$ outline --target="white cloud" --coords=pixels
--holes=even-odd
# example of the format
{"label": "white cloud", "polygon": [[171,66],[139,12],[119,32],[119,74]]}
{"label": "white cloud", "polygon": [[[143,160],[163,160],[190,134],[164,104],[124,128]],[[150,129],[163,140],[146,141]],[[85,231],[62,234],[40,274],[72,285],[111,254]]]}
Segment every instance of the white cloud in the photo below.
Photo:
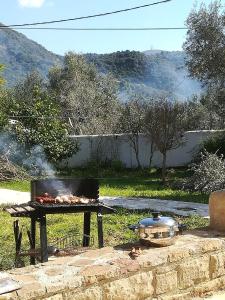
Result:
{"label": "white cloud", "polygon": [[34,7],[38,8],[42,6],[43,5],[45,0],[18,0],[19,4],[23,7]]}

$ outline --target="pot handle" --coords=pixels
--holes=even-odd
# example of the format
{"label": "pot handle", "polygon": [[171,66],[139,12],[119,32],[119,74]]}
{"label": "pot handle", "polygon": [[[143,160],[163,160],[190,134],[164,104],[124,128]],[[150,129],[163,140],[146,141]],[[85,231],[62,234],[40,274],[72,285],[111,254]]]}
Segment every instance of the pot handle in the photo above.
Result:
{"label": "pot handle", "polygon": [[152,212],[153,220],[159,220],[161,216],[160,217],[160,212]]}
{"label": "pot handle", "polygon": [[188,229],[187,228],[187,225],[185,224],[178,224],[178,230],[179,230],[178,234],[182,235],[184,230]]}

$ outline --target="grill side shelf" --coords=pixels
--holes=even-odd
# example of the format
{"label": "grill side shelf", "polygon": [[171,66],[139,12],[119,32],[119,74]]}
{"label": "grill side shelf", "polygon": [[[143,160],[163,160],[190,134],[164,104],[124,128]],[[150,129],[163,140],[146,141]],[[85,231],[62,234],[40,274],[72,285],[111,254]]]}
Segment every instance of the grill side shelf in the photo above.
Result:
{"label": "grill side shelf", "polygon": [[25,204],[18,205],[14,205],[10,207],[5,208],[4,210],[8,212],[11,216],[15,217],[26,216],[31,216],[29,215],[36,211],[35,208],[31,207],[28,203],[23,203]]}

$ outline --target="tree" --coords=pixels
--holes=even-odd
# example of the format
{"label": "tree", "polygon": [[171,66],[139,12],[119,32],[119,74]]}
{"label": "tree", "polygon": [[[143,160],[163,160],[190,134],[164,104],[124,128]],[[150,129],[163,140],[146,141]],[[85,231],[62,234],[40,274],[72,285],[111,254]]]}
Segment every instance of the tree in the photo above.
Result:
{"label": "tree", "polygon": [[[0,131],[2,131],[4,127],[5,127],[8,122],[8,117],[6,107],[8,106],[5,95],[6,97],[7,92],[3,85],[4,85],[5,81],[3,77],[1,75],[0,77],[0,108],[1,106],[0,115]],[[2,72],[4,68],[4,67],[1,63],[0,65],[0,72]]]}
{"label": "tree", "polygon": [[145,118],[145,132],[150,138],[156,146],[158,150],[162,153],[163,157],[162,166],[162,180],[164,184],[166,180],[166,166],[167,152],[170,150],[176,148],[183,143],[182,139],[184,131],[184,118],[183,120],[184,112],[184,107],[182,103],[176,102],[172,102],[163,96],[156,100],[149,103],[146,113]]}
{"label": "tree", "polygon": [[215,84],[221,87],[224,87],[225,79],[225,13],[222,9],[221,1],[215,1],[210,4],[208,8],[203,4],[201,6],[199,10],[193,10],[188,17],[186,22],[188,28],[186,41],[183,46],[183,47],[187,54],[187,61],[186,61],[190,74],[201,81],[205,85]]}
{"label": "tree", "polygon": [[35,72],[27,77],[25,81],[19,84],[11,91],[10,100],[10,106],[9,113],[15,121],[13,126],[10,127],[11,134],[15,136],[16,140],[20,143],[29,156],[30,152],[36,147],[36,154],[41,155],[43,151],[48,161],[52,163],[56,163],[69,156],[70,156],[77,151],[77,145],[72,142],[68,136],[67,125],[61,117],[60,118],[61,113],[59,105],[51,98],[43,87],[42,80]]}
{"label": "tree", "polygon": [[210,193],[214,191],[224,189],[225,187],[225,162],[222,154],[218,156],[216,153],[210,153],[206,151],[201,152],[200,161],[196,164],[192,164],[191,169],[193,175],[186,180],[183,185],[184,188],[189,190],[193,192]]}
{"label": "tree", "polygon": [[186,22],[188,28],[186,40],[183,47],[187,54],[186,64],[191,76],[196,78],[202,82],[203,86],[205,86],[205,92],[201,100],[202,104],[206,107],[209,113],[208,116],[215,118],[216,122],[211,118],[210,123],[217,123],[217,128],[224,127],[225,100],[225,12],[222,8],[221,1],[213,1],[207,8],[203,3],[198,10],[193,10],[190,14]]}
{"label": "tree", "polygon": [[213,102],[211,97],[207,94],[199,98],[199,97],[195,96],[184,103],[184,112],[185,130],[210,130],[218,128],[219,124],[219,120],[218,116],[213,108],[214,106],[214,102]]}
{"label": "tree", "polygon": [[[0,86],[5,82],[4,78],[1,76],[0,77]],[[4,68],[4,65],[0,64],[0,72],[2,72]]]}
{"label": "tree", "polygon": [[76,134],[101,134],[112,133],[116,131],[119,103],[117,97],[117,86],[115,80],[112,76],[99,74],[94,66],[86,62],[83,56],[75,54],[71,52],[65,55],[63,67],[56,67],[51,70],[49,74],[49,89],[63,109],[63,116],[67,118],[71,133]]}
{"label": "tree", "polygon": [[121,129],[122,132],[128,134],[128,139],[132,148],[134,151],[138,167],[139,168],[141,168],[141,165],[139,157],[139,139],[140,135],[143,131],[144,119],[145,106],[143,101],[139,98],[135,98],[128,102],[123,104],[121,110],[121,117],[119,122]]}

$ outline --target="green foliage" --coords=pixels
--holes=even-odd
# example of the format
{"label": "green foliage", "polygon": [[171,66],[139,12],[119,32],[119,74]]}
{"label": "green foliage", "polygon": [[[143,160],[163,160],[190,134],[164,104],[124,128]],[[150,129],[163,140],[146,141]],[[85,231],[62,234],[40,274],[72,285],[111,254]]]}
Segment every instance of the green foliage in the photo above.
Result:
{"label": "green foliage", "polygon": [[[121,97],[123,100],[122,92],[127,92],[128,85],[133,92],[143,93],[147,95],[159,94],[162,91],[168,90],[180,95],[184,98],[196,91],[199,91],[199,86],[192,80],[188,79],[186,69],[184,66],[184,52],[148,51],[144,53],[136,51],[122,51],[108,54],[90,54],[84,55],[87,60],[95,64],[101,73],[112,73],[120,82]],[[35,42],[27,38],[22,34],[9,28],[0,31],[0,44],[4,44],[4,48],[0,48],[0,63],[4,63],[6,67],[4,71],[4,76],[8,86],[14,86],[20,80],[25,78],[28,73],[36,70],[46,79],[49,69],[55,65],[61,66],[63,63],[63,58],[48,51],[43,47]],[[174,89],[181,80],[182,84],[178,89]]]}
{"label": "green foliage", "polygon": [[[200,88],[197,83],[192,80],[187,78],[187,72],[184,63],[185,54],[183,52],[151,51],[147,51],[143,53],[138,51],[125,51],[119,51],[108,54],[89,54],[85,55],[88,61],[95,64],[100,72],[107,73],[109,72],[119,79],[121,95],[122,100],[126,99],[126,93],[134,93],[149,96],[149,95],[154,96],[166,91],[170,92],[184,98],[193,93],[198,92]],[[182,86],[177,88],[178,82],[182,82]]]}
{"label": "green foliage", "polygon": [[119,122],[120,129],[122,133],[127,133],[128,139],[129,142],[135,154],[136,159],[138,168],[141,168],[141,165],[139,157],[139,136],[141,132],[143,132],[144,125],[145,109],[145,105],[143,99],[134,96],[129,102],[122,104],[121,108],[121,112]]}
{"label": "green foliage", "polygon": [[188,29],[186,42],[184,43],[183,47],[187,54],[186,64],[191,76],[201,81],[206,88],[201,102],[208,110],[210,129],[215,124],[217,128],[224,128],[225,120],[225,105],[224,101],[225,91],[225,30],[225,11],[220,1],[213,1],[207,8],[205,4],[202,4],[200,8],[192,11],[189,15],[187,22]]}
{"label": "green foliage", "polygon": [[[1,75],[0,77],[0,85],[2,85],[5,81],[3,77]],[[4,69],[4,65],[0,64],[0,71],[1,73]]]}
{"label": "green foliage", "polygon": [[166,179],[166,166],[167,152],[172,149],[175,149],[183,143],[183,136],[185,128],[184,117],[184,104],[177,102],[173,102],[169,99],[163,96],[153,101],[148,105],[145,117],[145,133],[149,136],[150,140],[156,147],[160,151],[163,156],[162,165],[162,180],[165,185]]}
{"label": "green foliage", "polygon": [[99,171],[100,172],[103,170],[107,170],[109,171],[108,174],[112,174],[115,170],[115,172],[119,172],[126,169],[123,163],[119,160],[113,160],[103,161],[91,160],[85,165],[85,169],[90,170],[91,174],[92,172],[96,172],[96,175]]}
{"label": "green foliage", "polygon": [[113,160],[111,163],[111,168],[116,171],[120,171],[124,169],[125,167],[123,163],[119,160]]}
{"label": "green foliage", "polygon": [[77,151],[77,145],[69,139],[67,131],[67,126],[60,116],[61,111],[59,105],[47,93],[43,88],[41,84],[41,78],[39,78],[37,74],[32,74],[22,83],[17,85],[11,93],[10,110],[9,114],[14,116],[16,121],[15,125],[10,127],[9,130],[16,139],[29,154],[36,146],[36,155],[45,155],[48,161],[54,163],[58,162],[67,157],[70,156]]}
{"label": "green foliage", "polygon": [[201,153],[201,158],[199,163],[193,164],[191,168],[193,175],[188,179],[184,185],[184,187],[192,191],[196,191],[204,193],[208,193],[225,188],[225,162],[222,156],[218,156],[214,153],[212,154],[205,151]]}
{"label": "green foliage", "polygon": [[184,49],[188,55],[187,60],[187,65],[189,70],[192,75],[208,85],[211,83],[224,84],[225,68],[225,49],[224,45],[225,39],[225,35],[224,31],[225,27],[224,19],[225,15],[220,1],[213,1],[207,9],[206,4],[202,4],[199,10],[193,10],[188,17],[187,22],[188,29],[186,42],[184,44]]}
{"label": "green foliage", "polygon": [[213,137],[211,137],[204,141],[202,146],[207,152],[212,154],[216,153],[219,156],[223,155],[225,158],[225,132],[221,132],[216,135],[213,135]]}
{"label": "green foliage", "polygon": [[9,118],[8,111],[9,104],[7,100],[7,91],[4,89],[0,87],[0,108],[1,106],[0,113],[0,132],[3,132],[4,130],[4,129],[9,122]]}
{"label": "green foliage", "polygon": [[112,73],[118,77],[130,77],[137,81],[145,79],[147,64],[147,56],[142,53],[138,51],[132,51],[126,50],[128,51],[119,51],[114,53],[97,55],[93,54],[87,54],[88,60],[96,64],[96,65],[100,71],[104,72],[108,71]]}
{"label": "green foliage", "polygon": [[83,57],[74,53],[69,53],[65,56],[63,68],[55,68],[50,71],[49,76],[50,91],[62,108],[63,114],[69,120],[70,130],[72,134],[100,134],[113,133],[115,130],[116,120],[119,104],[117,97],[117,86],[114,78],[110,76],[103,76],[99,74],[94,66],[87,63]]}
{"label": "green foliage", "polygon": [[182,142],[182,138],[184,131],[184,126],[185,126],[183,117],[184,115],[184,108],[182,103],[176,102],[171,101],[165,97],[160,97],[151,103],[147,108],[145,120],[145,128],[146,132],[150,137],[156,145],[158,150],[163,154],[167,151],[173,149],[177,148]]}
{"label": "green foliage", "polygon": [[200,98],[196,96],[184,103],[185,112],[184,119],[185,126],[185,130],[207,130],[216,129],[220,128],[219,119],[213,108],[212,110],[212,98],[209,100],[207,104],[204,100],[204,99],[209,96],[205,95],[204,96]]}

